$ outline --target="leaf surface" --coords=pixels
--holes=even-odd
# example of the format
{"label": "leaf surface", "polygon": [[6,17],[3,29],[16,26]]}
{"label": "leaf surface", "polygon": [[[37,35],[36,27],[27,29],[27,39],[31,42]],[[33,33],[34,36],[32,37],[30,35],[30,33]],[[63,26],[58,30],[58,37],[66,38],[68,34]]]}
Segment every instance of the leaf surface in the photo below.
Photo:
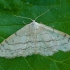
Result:
{"label": "leaf surface", "polygon": [[[31,22],[31,20],[20,18],[13,15],[15,15],[19,16],[28,17],[34,19],[39,15],[45,12],[46,11],[52,6],[52,8],[45,14],[40,17],[36,20],[39,24],[40,22],[44,24],[59,30],[66,33],[70,35],[70,1],[68,0],[0,0],[0,42],[1,42],[8,37],[18,30]],[[60,51],[51,56],[45,57],[47,56],[35,55],[29,56],[25,58],[23,57],[18,57],[11,59],[1,58],[0,56],[0,70],[70,70],[70,52],[64,52]],[[23,21],[26,23],[25,25],[23,22]]]}

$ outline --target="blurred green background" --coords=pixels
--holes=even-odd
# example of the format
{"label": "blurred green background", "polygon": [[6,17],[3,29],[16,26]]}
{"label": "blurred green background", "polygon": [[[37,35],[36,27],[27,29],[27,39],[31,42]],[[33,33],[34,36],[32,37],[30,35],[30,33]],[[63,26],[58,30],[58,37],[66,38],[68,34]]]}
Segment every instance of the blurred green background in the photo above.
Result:
{"label": "blurred green background", "polygon": [[[49,26],[61,31],[66,33],[70,35],[70,0],[0,0],[0,42],[1,42],[15,32],[26,25],[27,23],[28,25],[31,21],[31,20],[15,17],[14,15],[20,16],[27,17],[34,19],[39,15],[45,12],[46,11],[52,6],[52,8],[44,15],[38,18],[36,21],[39,23],[41,22],[42,23]],[[1,58],[0,56],[0,70],[70,70],[70,52],[64,52],[60,51],[56,53],[52,56],[49,56],[47,57],[39,55],[35,55],[29,56],[25,58],[23,57],[19,57],[11,59]],[[26,24],[23,23],[24,20]]]}

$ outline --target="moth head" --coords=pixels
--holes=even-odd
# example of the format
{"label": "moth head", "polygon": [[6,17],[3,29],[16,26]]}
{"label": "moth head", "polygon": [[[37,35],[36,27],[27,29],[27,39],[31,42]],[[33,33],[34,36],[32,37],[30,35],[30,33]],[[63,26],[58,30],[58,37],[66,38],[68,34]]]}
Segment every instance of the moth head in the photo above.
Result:
{"label": "moth head", "polygon": [[34,26],[39,24],[34,20],[33,19],[31,24]]}

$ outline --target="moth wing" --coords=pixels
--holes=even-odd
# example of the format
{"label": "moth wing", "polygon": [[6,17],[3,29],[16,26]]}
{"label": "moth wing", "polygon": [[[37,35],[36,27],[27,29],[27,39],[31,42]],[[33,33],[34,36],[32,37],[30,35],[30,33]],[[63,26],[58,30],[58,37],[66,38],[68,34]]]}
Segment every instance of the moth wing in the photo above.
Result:
{"label": "moth wing", "polygon": [[48,56],[53,54],[59,51],[60,50],[66,52],[66,51],[70,51],[70,36],[67,34],[52,28],[48,26],[46,26],[42,24],[40,24],[39,27],[37,37],[37,45],[36,43],[37,49],[37,53],[39,53],[39,54]]}

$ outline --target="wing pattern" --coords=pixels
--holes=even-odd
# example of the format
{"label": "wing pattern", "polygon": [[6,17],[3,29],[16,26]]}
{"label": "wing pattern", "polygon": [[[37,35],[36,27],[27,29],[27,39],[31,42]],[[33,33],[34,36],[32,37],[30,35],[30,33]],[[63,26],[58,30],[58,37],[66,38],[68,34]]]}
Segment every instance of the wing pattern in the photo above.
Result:
{"label": "wing pattern", "polygon": [[64,33],[54,29],[50,27],[46,26],[42,24],[40,24],[36,22],[32,22],[32,23],[25,26],[19,30],[9,37],[3,41],[0,45],[0,57],[3,57],[10,58],[22,56],[25,57],[29,55],[36,54],[40,54],[44,56],[49,56],[59,51],[60,50],[66,52],[66,51],[70,51],[70,36]]}
{"label": "wing pattern", "polygon": [[[40,27],[39,30],[38,30],[39,32],[38,32],[39,34],[37,34],[38,36],[37,40],[38,40],[37,44],[36,43],[37,47],[39,47],[39,49],[37,51],[40,54],[45,56],[48,56],[51,55],[59,51],[60,50],[66,52],[66,51],[70,51],[70,36],[67,34],[52,28],[54,28],[49,27],[42,24],[40,24]],[[38,39],[39,39],[39,40]],[[39,49],[40,49],[40,50]]]}

